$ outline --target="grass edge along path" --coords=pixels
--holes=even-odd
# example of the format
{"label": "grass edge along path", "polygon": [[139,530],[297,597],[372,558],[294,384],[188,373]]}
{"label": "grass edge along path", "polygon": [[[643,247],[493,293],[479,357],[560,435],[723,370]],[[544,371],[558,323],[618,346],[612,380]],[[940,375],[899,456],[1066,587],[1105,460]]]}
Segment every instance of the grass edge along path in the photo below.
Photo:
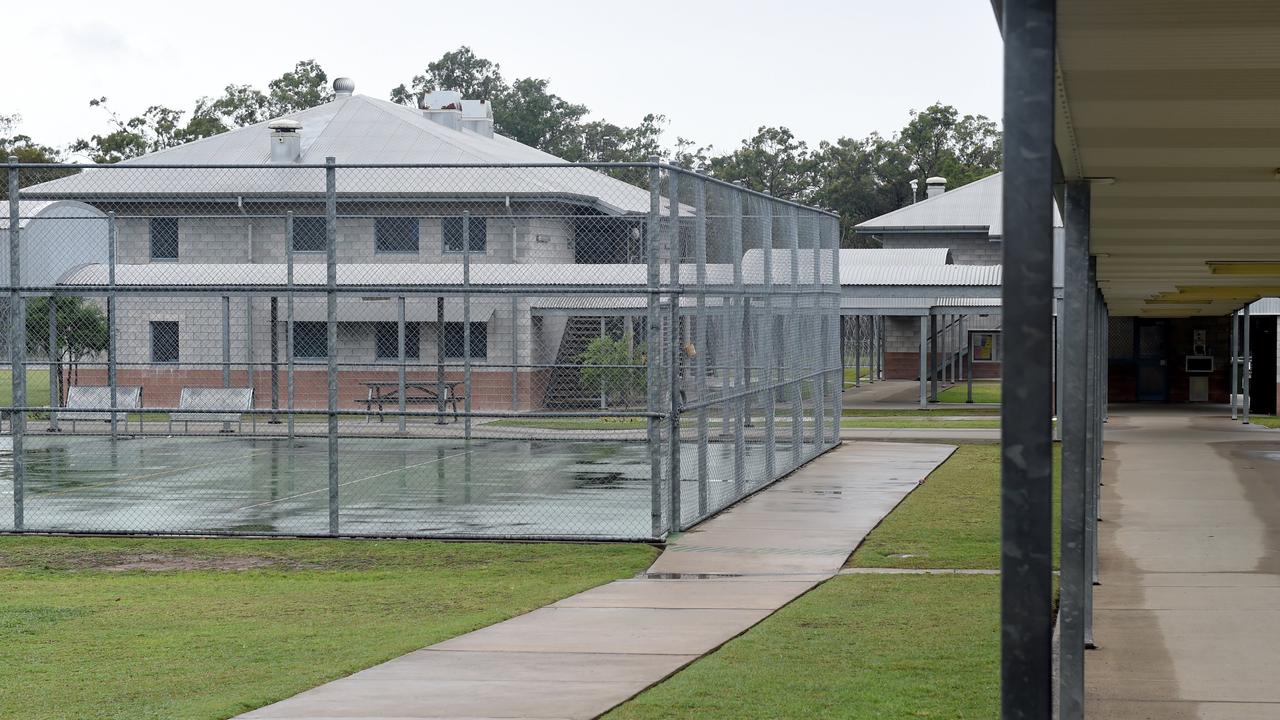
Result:
{"label": "grass edge along path", "polygon": [[428,541],[141,539],[42,537],[0,537],[0,716],[38,720],[73,717],[138,720],[227,718],[426,646],[519,615],[594,586],[640,572],[652,562],[656,551],[642,544],[450,543]]}
{"label": "grass edge along path", "polygon": [[[655,720],[659,718],[890,718],[913,717],[985,718],[998,716],[999,575],[902,575],[858,574],[837,576],[789,604],[747,632],[605,716],[611,720]],[[999,447],[995,445],[962,445],[874,529],[850,560],[851,567],[996,568],[999,561]],[[1055,478],[1060,457],[1055,452]]]}

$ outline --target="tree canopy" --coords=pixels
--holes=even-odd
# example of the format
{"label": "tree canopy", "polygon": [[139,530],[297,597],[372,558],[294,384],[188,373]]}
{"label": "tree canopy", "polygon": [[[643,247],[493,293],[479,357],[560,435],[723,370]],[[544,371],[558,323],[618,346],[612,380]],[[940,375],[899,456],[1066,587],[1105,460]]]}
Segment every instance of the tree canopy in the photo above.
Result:
{"label": "tree canopy", "polygon": [[[841,214],[846,246],[864,242],[853,234],[854,224],[913,202],[912,180],[922,189],[926,178],[940,174],[953,188],[999,171],[1003,139],[997,123],[983,116],[963,114],[953,106],[936,103],[922,110],[911,110],[904,128],[888,137],[875,132],[863,138],[842,137],[811,146],[786,127],[762,127],[726,153],[681,137],[666,141],[668,118],[650,112],[632,126],[593,116],[587,105],[570,101],[554,92],[549,78],[525,77],[507,81],[500,65],[463,46],[445,53],[389,93],[391,101],[416,107],[429,92],[444,89],[459,90],[465,97],[491,100],[496,132],[572,162],[638,162],[654,157],[786,199],[822,206]],[[107,113],[109,131],[73,141],[66,151],[103,163],[117,162],[315,106],[333,99],[328,75],[315,60],[301,60],[262,90],[246,84],[228,84],[219,97],[201,97],[188,112],[156,104],[127,120],[113,112],[106,97],[93,98],[88,104]],[[0,150],[28,163],[60,160],[65,153],[17,133],[18,115],[0,116]]]}

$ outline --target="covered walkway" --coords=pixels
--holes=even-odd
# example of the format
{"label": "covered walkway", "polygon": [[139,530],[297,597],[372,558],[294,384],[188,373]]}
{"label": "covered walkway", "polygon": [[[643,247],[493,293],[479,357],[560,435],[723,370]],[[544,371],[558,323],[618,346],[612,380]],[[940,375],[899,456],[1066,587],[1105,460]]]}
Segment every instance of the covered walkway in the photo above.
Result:
{"label": "covered walkway", "polygon": [[1276,683],[1276,668],[1280,666],[1280,433],[1231,422],[1225,408],[1149,407],[1115,407],[1107,424],[1099,538],[1100,585],[1094,595],[1094,633],[1100,648],[1086,654],[1086,709],[1088,718],[1181,720],[1194,718],[1243,720],[1280,717],[1280,683]]}

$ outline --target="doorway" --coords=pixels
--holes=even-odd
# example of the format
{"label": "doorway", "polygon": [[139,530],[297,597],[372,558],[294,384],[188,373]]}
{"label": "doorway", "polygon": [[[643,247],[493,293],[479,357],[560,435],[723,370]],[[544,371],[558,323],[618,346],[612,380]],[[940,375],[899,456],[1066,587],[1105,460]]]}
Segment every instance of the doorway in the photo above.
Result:
{"label": "doorway", "polygon": [[1142,402],[1168,402],[1168,358],[1167,354],[1168,324],[1165,320],[1138,319],[1135,336],[1135,355],[1137,370],[1137,401]]}

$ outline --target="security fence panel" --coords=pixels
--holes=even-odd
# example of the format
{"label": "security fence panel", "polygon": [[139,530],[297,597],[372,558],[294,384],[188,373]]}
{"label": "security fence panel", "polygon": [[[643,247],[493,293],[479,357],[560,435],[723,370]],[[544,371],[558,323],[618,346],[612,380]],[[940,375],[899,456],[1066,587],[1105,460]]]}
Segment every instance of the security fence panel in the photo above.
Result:
{"label": "security fence panel", "polygon": [[2,248],[9,267],[0,315],[6,372],[3,420],[8,462],[0,467],[0,531],[518,538],[657,539],[688,527],[800,466],[838,442],[842,355],[836,217],[663,164],[326,165],[170,166],[133,162],[114,166],[8,164]]}

